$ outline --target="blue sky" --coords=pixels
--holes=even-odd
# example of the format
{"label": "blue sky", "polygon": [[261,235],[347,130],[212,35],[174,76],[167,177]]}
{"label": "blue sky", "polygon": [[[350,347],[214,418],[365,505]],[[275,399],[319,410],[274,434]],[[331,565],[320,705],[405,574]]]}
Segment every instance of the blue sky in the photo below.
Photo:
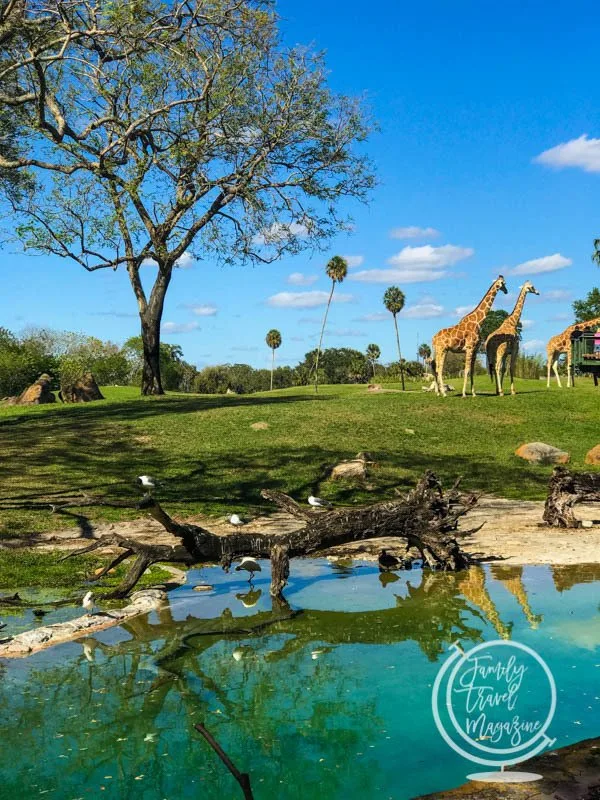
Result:
{"label": "blue sky", "polygon": [[[278,353],[280,363],[294,364],[315,346],[328,283],[323,270],[328,257],[336,253],[353,257],[348,279],[336,291],[341,301],[333,304],[325,346],[365,348],[370,341],[380,345],[384,362],[396,357],[391,318],[383,313],[381,298],[388,284],[398,284],[407,296],[407,309],[399,319],[404,356],[414,357],[418,341],[428,341],[439,328],[456,323],[459,314],[475,306],[497,273],[504,272],[511,294],[496,306],[511,308],[517,288],[529,277],[542,295],[528,298],[525,308],[524,349],[541,352],[547,339],[570,323],[572,301],[600,283],[600,271],[590,260],[593,239],[600,234],[600,96],[596,60],[597,8],[590,2],[524,2],[483,3],[478,0],[424,0],[420,4],[383,0],[369,7],[357,0],[335,3],[282,0],[279,5],[287,43],[309,43],[326,50],[332,88],[365,96],[381,128],[368,145],[380,182],[369,206],[350,205],[355,222],[354,234],[339,236],[323,255],[287,257],[270,266],[221,267],[198,261],[176,272],[165,307],[163,339],[181,344],[187,359],[196,364],[240,362],[266,367],[270,358],[263,338],[270,327],[281,329],[284,343]],[[0,324],[17,332],[29,324],[81,331],[119,342],[139,331],[135,302],[124,272],[101,271],[91,274],[65,260],[19,254],[9,247],[0,252],[3,279],[0,300]]]}

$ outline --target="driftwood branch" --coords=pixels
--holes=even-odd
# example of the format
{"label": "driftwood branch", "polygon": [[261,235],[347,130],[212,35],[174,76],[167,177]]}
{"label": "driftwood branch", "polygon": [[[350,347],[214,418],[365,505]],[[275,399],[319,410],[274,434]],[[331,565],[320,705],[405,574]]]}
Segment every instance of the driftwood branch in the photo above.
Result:
{"label": "driftwood branch", "polygon": [[204,738],[219,757],[233,776],[240,786],[243,792],[244,800],[254,800],[250,782],[250,776],[246,773],[241,773],[236,767],[227,754],[212,735],[202,723],[196,723],[194,727]]}
{"label": "driftwood branch", "polygon": [[576,528],[581,527],[581,521],[576,518],[573,509],[576,504],[582,502],[600,502],[600,473],[576,473],[559,466],[554,469],[549,484],[549,490],[544,509],[543,519],[550,526],[565,528]]}
{"label": "driftwood branch", "polygon": [[444,570],[459,570],[467,567],[472,559],[460,546],[456,538],[466,536],[456,532],[458,521],[477,503],[477,495],[459,493],[457,482],[445,496],[437,477],[427,472],[412,492],[406,496],[357,508],[338,508],[325,511],[305,509],[289,496],[277,491],[263,490],[262,496],[304,523],[298,530],[283,534],[270,534],[237,530],[228,535],[215,534],[197,525],[178,523],[148,494],[140,505],[180,542],[173,545],[144,544],[115,534],[103,537],[85,548],[68,554],[65,558],[93,551],[107,545],[116,545],[128,552],[118,557],[118,564],[130,557],[136,557],[122,584],[108,597],[122,597],[128,595],[148,566],[156,562],[203,563],[219,563],[227,569],[235,559],[245,556],[271,559],[271,595],[280,597],[289,577],[289,560],[295,557],[311,555],[341,545],[374,538],[399,537],[406,539],[408,547],[416,548],[426,567]]}

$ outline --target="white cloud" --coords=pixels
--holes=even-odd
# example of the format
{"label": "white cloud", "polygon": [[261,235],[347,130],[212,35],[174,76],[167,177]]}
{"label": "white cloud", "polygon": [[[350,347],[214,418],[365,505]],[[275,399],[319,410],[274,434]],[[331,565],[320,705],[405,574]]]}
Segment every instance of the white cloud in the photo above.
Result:
{"label": "white cloud", "polygon": [[[195,261],[194,256],[190,252],[186,250],[175,263],[175,267],[182,269],[188,269],[192,267]],[[142,262],[142,266],[151,266],[156,267],[157,263],[154,259],[150,258],[145,258]]]}
{"label": "white cloud", "polygon": [[316,275],[305,275],[299,272],[294,272],[289,275],[287,279],[287,283],[298,286],[309,286],[315,283],[320,277]]}
{"label": "white cloud", "polygon": [[182,269],[186,269],[190,268],[193,264],[195,260],[192,254],[188,251],[184,251],[184,252],[176,262],[175,261],[175,266]]}
{"label": "white cloud", "polygon": [[571,265],[573,260],[565,257],[558,253],[534,259],[524,262],[509,270],[507,274],[516,275],[532,275],[553,272]]}
{"label": "white cloud", "polygon": [[406,246],[397,254],[388,259],[387,263],[394,267],[410,269],[420,269],[425,268],[438,269],[452,265],[473,255],[474,249],[449,244],[436,247],[431,245],[417,246],[419,247]]}
{"label": "white cloud", "polygon": [[395,228],[390,231],[390,237],[396,239],[429,239],[438,237],[441,233],[433,227],[422,228],[418,226],[407,226],[405,227],[399,227]]}
{"label": "white cloud", "polygon": [[364,261],[364,256],[360,255],[346,255],[342,257],[346,260],[349,268],[354,268],[358,267],[362,265]]}
{"label": "white cloud", "polygon": [[352,321],[359,322],[381,322],[387,320],[391,318],[390,312],[375,312],[361,316]]}
{"label": "white cloud", "polygon": [[322,318],[316,317],[303,317],[298,320],[298,324],[317,325],[322,324]]}
{"label": "white cloud", "polygon": [[579,137],[558,145],[541,153],[532,160],[540,164],[557,168],[574,167],[580,168],[587,172],[600,172],[600,139],[588,138],[587,133]]}
{"label": "white cloud", "polygon": [[416,247],[406,246],[398,253],[388,259],[387,263],[391,265],[392,269],[382,269],[364,270],[349,276],[353,280],[375,283],[392,283],[396,282],[402,284],[437,281],[449,275],[444,268],[472,256],[475,251],[471,248],[466,248],[449,244],[438,247],[427,245]]}
{"label": "white cloud", "polygon": [[443,270],[430,271],[426,270],[382,269],[375,269],[371,270],[363,270],[348,277],[352,280],[369,283],[401,283],[405,284],[436,281],[446,277],[449,273]]}
{"label": "white cloud", "polygon": [[400,316],[410,319],[429,319],[439,317],[444,314],[444,307],[435,302],[421,302],[411,306],[405,307],[400,314]]}
{"label": "white cloud", "polygon": [[522,345],[522,349],[528,352],[539,352],[545,350],[546,343],[544,340],[536,339],[525,341]]}
{"label": "white cloud", "polygon": [[352,329],[336,329],[332,330],[328,330],[326,335],[337,337],[365,337],[368,335],[363,331]]}
{"label": "white cloud", "polygon": [[454,309],[454,316],[461,318],[467,314],[474,310],[475,306],[469,305],[459,306]]}
{"label": "white cloud", "polygon": [[[315,290],[304,292],[281,292],[268,298],[266,302],[267,306],[282,308],[297,308],[301,309],[318,307],[326,304],[329,296],[328,292]],[[338,293],[334,294],[332,302],[341,303],[345,303],[352,302],[353,296],[349,294]]]}
{"label": "white cloud", "polygon": [[571,300],[573,295],[570,291],[563,289],[557,289],[555,290],[548,290],[541,293],[540,297],[543,301],[550,302],[565,302]]}
{"label": "white cloud", "polygon": [[522,329],[526,330],[532,327],[535,323],[533,320],[527,319],[523,319],[522,317],[521,321]]}
{"label": "white cloud", "polygon": [[161,325],[161,329],[163,333],[186,333],[194,331],[199,329],[199,323],[195,322],[185,323],[178,323],[167,321]]}
{"label": "white cloud", "polygon": [[206,305],[189,306],[190,310],[197,316],[202,316],[206,317],[215,316],[218,310],[216,306],[209,304],[204,304]]}
{"label": "white cloud", "polygon": [[254,244],[263,245],[268,245],[277,244],[293,237],[303,238],[309,235],[308,227],[304,224],[295,222],[290,223],[274,222],[269,228],[265,229],[260,233],[255,235],[252,240]]}

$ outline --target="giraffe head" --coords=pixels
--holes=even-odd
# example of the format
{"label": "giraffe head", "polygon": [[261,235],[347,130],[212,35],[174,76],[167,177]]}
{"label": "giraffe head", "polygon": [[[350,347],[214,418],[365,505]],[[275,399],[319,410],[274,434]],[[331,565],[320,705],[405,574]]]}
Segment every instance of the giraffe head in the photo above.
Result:
{"label": "giraffe head", "polygon": [[530,281],[526,281],[521,288],[523,290],[527,293],[528,292],[532,293],[536,295],[539,295],[539,291],[536,290],[534,286]]}
{"label": "giraffe head", "polygon": [[508,293],[508,289],[507,289],[504,277],[500,274],[497,279],[493,284],[497,291],[501,291],[506,294]]}

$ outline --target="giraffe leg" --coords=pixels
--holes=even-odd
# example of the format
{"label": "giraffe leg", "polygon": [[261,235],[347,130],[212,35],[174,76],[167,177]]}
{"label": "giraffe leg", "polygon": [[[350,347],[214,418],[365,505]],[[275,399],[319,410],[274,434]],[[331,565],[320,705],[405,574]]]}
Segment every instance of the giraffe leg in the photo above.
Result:
{"label": "giraffe leg", "polygon": [[477,356],[477,349],[475,349],[472,356],[471,360],[470,369],[470,379],[471,393],[474,398],[477,395],[474,386],[475,367]]}
{"label": "giraffe leg", "polygon": [[465,362],[464,375],[462,395],[463,398],[467,396],[466,389],[469,378],[471,371],[471,364],[473,352],[473,348],[469,347],[465,352]]}
{"label": "giraffe leg", "polygon": [[547,388],[550,388],[552,359],[550,355],[548,355],[547,362]]}
{"label": "giraffe leg", "polygon": [[554,358],[553,356],[552,369],[553,371],[557,380],[557,381],[559,388],[562,388],[562,382],[561,384],[560,376],[558,370],[558,366],[559,358]]}
{"label": "giraffe leg", "polygon": [[515,373],[518,355],[518,346],[515,342],[511,351],[510,356],[510,369],[511,391],[511,395],[515,395],[516,391],[514,383]]}
{"label": "giraffe leg", "polygon": [[505,347],[499,347],[497,352],[496,361],[496,394],[499,396],[503,396],[503,383],[505,368]]}
{"label": "giraffe leg", "polygon": [[567,355],[567,388],[571,388],[574,387],[574,380],[572,363],[571,350],[570,346]]}
{"label": "giraffe leg", "polygon": [[436,394],[445,397],[446,395],[443,373],[445,360],[447,351],[444,349],[440,349],[439,354],[436,353],[435,363],[436,367]]}

